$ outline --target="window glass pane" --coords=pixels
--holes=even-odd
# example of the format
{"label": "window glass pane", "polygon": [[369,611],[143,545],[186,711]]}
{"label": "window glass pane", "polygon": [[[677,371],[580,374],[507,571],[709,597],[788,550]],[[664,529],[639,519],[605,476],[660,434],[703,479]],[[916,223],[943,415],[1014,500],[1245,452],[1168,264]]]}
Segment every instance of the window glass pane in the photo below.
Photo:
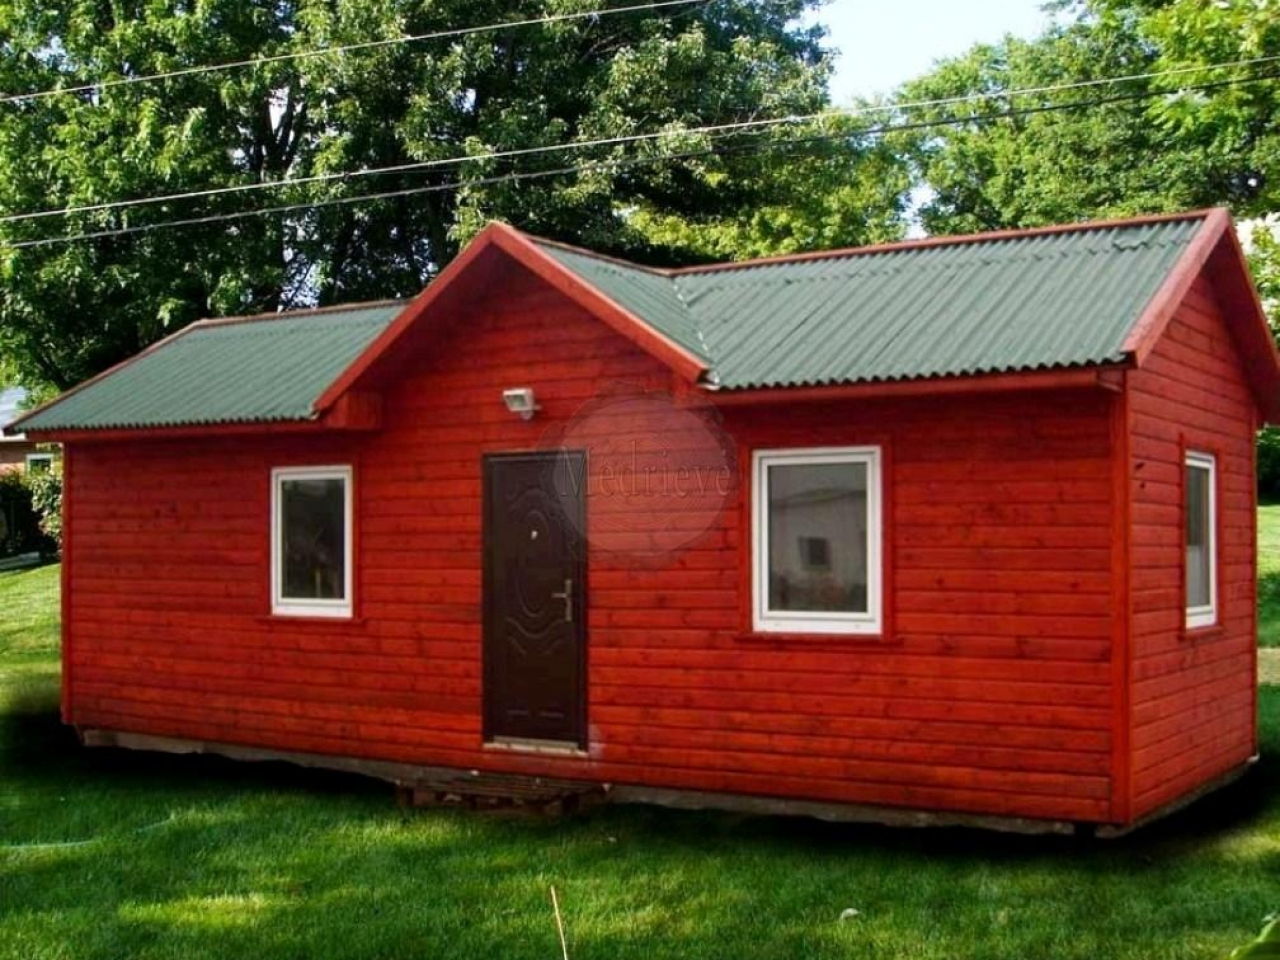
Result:
{"label": "window glass pane", "polygon": [[769,568],[769,604],[770,610],[865,613],[868,609],[868,469],[865,463],[773,465],[767,466]]}
{"label": "window glass pane", "polygon": [[1206,607],[1211,604],[1210,580],[1211,576],[1210,497],[1211,472],[1203,466],[1187,465],[1186,470],[1185,486],[1186,496],[1186,604],[1190,608]]}
{"label": "window glass pane", "polygon": [[280,493],[283,528],[281,538],[284,555],[282,559],[282,596],[289,599],[344,599],[345,509],[344,480],[337,478],[324,479],[286,479],[281,481]]}

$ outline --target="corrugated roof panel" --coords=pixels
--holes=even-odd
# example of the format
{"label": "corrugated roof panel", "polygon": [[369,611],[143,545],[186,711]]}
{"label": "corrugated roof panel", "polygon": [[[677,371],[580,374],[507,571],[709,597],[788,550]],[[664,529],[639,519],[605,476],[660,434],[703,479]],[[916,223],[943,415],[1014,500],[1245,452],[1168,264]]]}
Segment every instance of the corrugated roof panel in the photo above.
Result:
{"label": "corrugated roof panel", "polygon": [[105,377],[63,397],[57,404],[37,413],[21,425],[26,431],[155,427],[227,423],[300,420],[312,417],[314,401],[404,308],[400,301],[341,309],[272,315],[244,320],[198,323],[127,363]]}
{"label": "corrugated roof panel", "polygon": [[1202,215],[1180,219],[856,253],[797,261],[679,273],[672,277],[704,341],[723,389],[861,382],[1069,367],[1120,361],[1125,337],[1204,221]]}
{"label": "corrugated roof panel", "polygon": [[[1205,213],[1184,217],[834,253],[806,258],[680,271],[655,271],[532,238],[540,251],[705,363],[724,389],[872,382],[1085,366],[1122,361],[1125,338],[1205,222]],[[318,398],[401,312],[405,304],[395,302],[196,325],[25,420],[20,426],[31,431],[172,426],[307,419]]]}
{"label": "corrugated roof panel", "polygon": [[680,291],[668,276],[639,266],[631,266],[584,252],[578,252],[559,245],[535,240],[541,251],[580,277],[613,301],[695,356],[709,362],[710,358],[693,317],[681,299]]}

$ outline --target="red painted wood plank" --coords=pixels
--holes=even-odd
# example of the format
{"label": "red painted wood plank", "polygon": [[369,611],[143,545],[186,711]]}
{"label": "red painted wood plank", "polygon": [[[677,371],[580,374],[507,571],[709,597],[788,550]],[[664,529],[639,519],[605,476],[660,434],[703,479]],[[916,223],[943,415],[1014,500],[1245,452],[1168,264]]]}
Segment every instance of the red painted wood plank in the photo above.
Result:
{"label": "red painted wood plank", "polygon": [[[1134,609],[1132,624],[1135,637],[1133,732],[1134,814],[1142,815],[1246,758],[1252,750],[1252,718],[1256,705],[1252,585],[1254,557],[1253,402],[1241,361],[1208,283],[1199,280],[1151,350],[1146,366],[1130,375],[1133,410],[1133,471]],[[1220,611],[1222,630],[1211,642],[1189,642],[1183,637],[1182,514],[1183,451],[1187,448],[1212,450],[1218,455]]]}
{"label": "red painted wood plank", "polygon": [[[1103,820],[1110,816],[1111,695],[1111,445],[1107,396],[1077,391],[1036,397],[878,401],[810,409],[725,411],[722,423],[741,451],[764,445],[884,443],[892,482],[886,490],[891,619],[884,644],[836,639],[820,643],[743,636],[746,490],[733,495],[708,534],[677,554],[644,561],[594,549],[590,555],[591,714],[603,740],[588,768],[614,781]],[[491,755],[479,749],[480,457],[485,451],[534,448],[576,414],[603,382],[671,383],[661,366],[561,299],[526,292],[500,314],[481,309],[449,349],[463,364],[422,351],[422,362],[386,389],[383,430],[331,447],[313,438],[279,436],[260,446],[234,440],[84,448],[94,546],[75,611],[75,635],[96,638],[73,661],[87,678],[91,717],[178,735],[473,767],[570,773],[572,762]],[[360,623],[303,625],[270,621],[265,572],[270,467],[278,463],[335,462],[358,461]],[[656,532],[685,529],[697,512],[640,498],[593,501],[588,512],[628,532],[623,547],[649,547]],[[578,435],[599,452],[646,435],[646,425],[604,415]],[[511,418],[501,406],[502,387],[535,385],[545,409],[528,425]],[[697,461],[696,436],[672,433],[659,439],[676,460]],[[529,346],[546,341],[546,366],[529,363]],[[778,760],[793,757],[800,766],[779,777]]]}

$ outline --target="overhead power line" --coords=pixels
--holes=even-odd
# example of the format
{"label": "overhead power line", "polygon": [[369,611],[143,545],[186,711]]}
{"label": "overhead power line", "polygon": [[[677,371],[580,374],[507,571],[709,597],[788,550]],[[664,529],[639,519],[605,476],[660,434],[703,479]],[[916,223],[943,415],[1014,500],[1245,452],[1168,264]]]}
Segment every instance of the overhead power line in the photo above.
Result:
{"label": "overhead power line", "polygon": [[188,67],[139,76],[110,78],[91,83],[0,96],[0,104],[24,102],[61,95],[93,92],[118,87],[174,79],[194,75],[257,67],[265,65],[404,44],[467,36],[515,28],[583,20],[624,13],[648,11],[706,3],[710,0],[655,0],[621,7],[606,8],[492,23],[404,36],[365,41],[206,65]]}
{"label": "overhead power line", "polygon": [[[829,118],[866,116],[870,114],[903,113],[995,100],[1048,95],[1120,84],[1280,62],[1280,55],[1220,63],[1002,91],[995,93],[969,94],[907,102],[863,105],[820,112],[663,130],[530,147],[499,150],[376,167],[225,186],[0,216],[0,224],[122,209],[235,194],[427,170],[476,162],[517,158],[600,147],[621,146],[678,136],[709,135],[757,130],[814,122]],[[1236,82],[1232,80],[1189,86],[1185,90],[1202,90]],[[1180,91],[1172,89],[1151,96],[1165,96]]]}
{"label": "overhead power line", "polygon": [[[269,215],[346,205],[474,187],[495,185],[583,172],[593,167],[608,167],[617,170],[671,160],[688,159],[720,153],[746,152],[741,149],[720,151],[709,147],[691,151],[598,161],[590,165],[577,164],[542,170],[516,172],[447,183],[400,189],[348,197],[340,197],[240,211],[81,233],[72,235],[16,242],[7,245],[11,250],[150,232],[157,230],[232,221]],[[828,134],[775,143],[775,147],[820,141],[833,141],[847,137]]]}
{"label": "overhead power line", "polygon": [[[7,245],[11,250],[151,232],[159,230],[234,221],[262,216],[348,205],[459,189],[518,182],[608,168],[616,171],[655,163],[714,155],[760,153],[823,142],[847,141],[855,137],[876,136],[927,129],[985,123],[1034,115],[1056,113],[1166,96],[1183,90],[1161,90],[1136,92],[1065,103],[1049,104],[965,116],[947,117],[909,123],[889,124],[850,133],[820,134],[719,149],[714,147],[637,157],[608,159],[541,170],[515,172],[459,181],[246,210],[15,242]],[[1187,91],[1202,90],[1280,79],[1279,72],[1182,88]],[[736,130],[721,134],[722,138],[756,131]]]}

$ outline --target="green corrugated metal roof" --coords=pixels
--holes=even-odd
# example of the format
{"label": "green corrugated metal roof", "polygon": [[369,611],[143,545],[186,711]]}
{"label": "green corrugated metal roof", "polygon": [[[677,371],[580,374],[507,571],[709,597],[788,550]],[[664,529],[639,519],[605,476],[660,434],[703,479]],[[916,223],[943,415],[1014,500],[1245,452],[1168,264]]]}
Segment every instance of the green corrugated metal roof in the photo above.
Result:
{"label": "green corrugated metal roof", "polygon": [[389,302],[339,309],[276,314],[242,320],[204,321],[194,324],[97,380],[92,381],[21,423],[25,431],[183,426],[187,425],[298,420],[312,417],[314,401],[403,309],[403,302]]}
{"label": "green corrugated metal roof", "polygon": [[[1205,213],[1183,217],[842,252],[794,259],[672,271],[640,267],[529,237],[537,249],[706,365],[707,379],[725,389],[856,383],[1088,366],[1123,361],[1125,338],[1204,222]],[[319,398],[404,308],[402,301],[227,321],[202,321],[15,425],[26,431],[151,427],[309,419]]]}
{"label": "green corrugated metal roof", "polygon": [[855,383],[1085,366],[1120,361],[1125,337],[1204,221],[1203,213],[1184,218],[995,237],[983,240],[872,249],[796,260],[669,272],[646,270],[540,242],[540,249],[691,352],[706,359],[723,389]]}

